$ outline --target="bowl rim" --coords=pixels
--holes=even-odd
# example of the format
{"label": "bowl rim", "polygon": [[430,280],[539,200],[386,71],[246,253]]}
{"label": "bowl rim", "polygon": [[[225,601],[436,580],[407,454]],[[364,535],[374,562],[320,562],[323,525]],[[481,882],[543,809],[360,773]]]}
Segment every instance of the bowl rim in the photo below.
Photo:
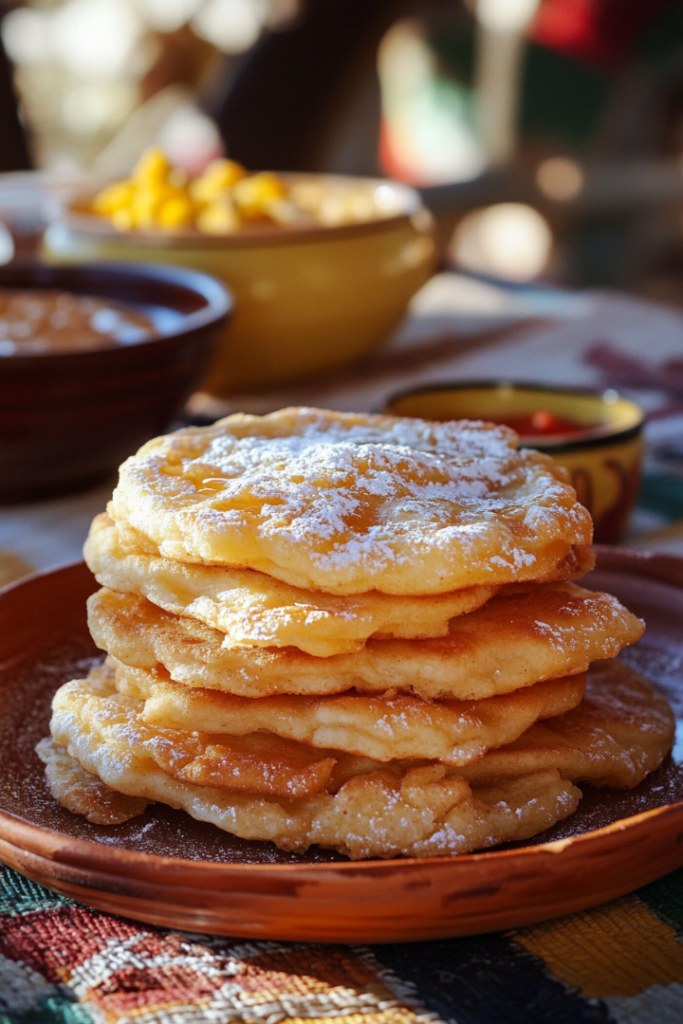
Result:
{"label": "bowl rim", "polygon": [[157,246],[185,249],[209,248],[214,249],[278,246],[353,237],[360,235],[379,233],[411,221],[416,215],[430,217],[418,191],[407,184],[387,178],[334,174],[276,171],[277,176],[290,183],[314,181],[319,182],[354,184],[361,187],[372,188],[387,186],[396,192],[401,202],[401,212],[369,220],[337,225],[306,224],[285,226],[281,225],[260,225],[250,228],[248,232],[215,235],[202,232],[195,228],[171,231],[147,229],[120,231],[103,216],[78,208],[93,198],[94,192],[83,191],[55,203],[53,216],[47,232],[57,227],[82,235],[108,241],[128,242],[133,239],[137,243],[150,248]]}
{"label": "bowl rim", "polygon": [[[519,447],[529,448],[534,447],[546,452],[557,454],[625,442],[640,435],[646,421],[646,413],[637,403],[614,388],[604,387],[598,388],[551,385],[540,382],[508,380],[502,378],[436,382],[402,390],[388,395],[383,403],[382,412],[389,415],[401,415],[391,411],[391,404],[402,399],[440,391],[495,390],[503,388],[513,391],[524,391],[569,397],[602,399],[606,404],[627,403],[632,409],[637,418],[631,426],[610,429],[609,425],[598,432],[568,441],[553,442],[542,437],[530,439]],[[613,400],[607,403],[605,396],[609,394]]]}
{"label": "bowl rim", "polygon": [[[200,296],[206,302],[202,308],[189,312],[179,312],[180,324],[159,329],[149,338],[131,345],[112,345],[74,350],[52,350],[47,352],[19,353],[0,357],[0,374],[4,367],[23,368],[54,360],[59,362],[77,359],[100,359],[105,355],[109,358],[127,358],[123,353],[164,344],[220,322],[230,316],[234,310],[234,298],[228,287],[210,274],[189,268],[150,262],[134,263],[97,261],[55,265],[38,262],[8,264],[0,267],[0,287],[57,289],[79,295],[90,295],[108,298],[116,302],[135,304],[125,296],[125,283],[131,276],[161,285],[174,285]],[[102,296],[97,289],[97,280],[113,278],[121,283],[122,296]],[[69,285],[69,279],[79,275],[92,280],[93,290],[84,290],[81,285]],[[13,284],[5,280],[17,275],[35,276],[35,284]]]}

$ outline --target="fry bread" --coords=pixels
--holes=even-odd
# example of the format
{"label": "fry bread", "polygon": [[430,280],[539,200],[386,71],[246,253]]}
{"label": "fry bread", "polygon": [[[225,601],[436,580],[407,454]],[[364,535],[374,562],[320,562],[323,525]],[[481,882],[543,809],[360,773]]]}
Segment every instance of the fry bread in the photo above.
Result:
{"label": "fry bread", "polygon": [[[553,771],[510,780],[506,786],[469,787],[457,778],[444,778],[444,768],[410,770],[402,780],[388,769],[352,779],[334,795],[326,794],[288,804],[179,782],[164,773],[153,761],[133,757],[110,763],[104,746],[92,735],[73,745],[93,773],[94,783],[104,786],[95,773],[100,770],[112,786],[145,793],[145,802],[155,800],[183,810],[199,821],[205,821],[242,838],[272,841],[282,849],[303,852],[314,843],[338,850],[353,859],[404,856],[443,856],[466,853],[508,841],[530,838],[571,814],[579,803],[580,791]],[[85,772],[77,758],[56,745],[56,756],[72,769],[75,788]],[[67,803],[68,771],[64,771],[65,786],[55,799],[94,822],[87,809],[77,810]],[[122,801],[140,801],[140,797],[122,797]]]}
{"label": "fry bread", "polygon": [[237,569],[188,564],[147,552],[138,542],[140,534],[114,522],[105,514],[95,517],[84,550],[85,560],[100,583],[116,591],[144,596],[160,608],[172,613],[195,618],[224,633],[223,646],[296,647],[313,656],[324,657],[360,650],[369,636],[409,638],[447,636],[449,619],[479,608],[500,589],[496,586],[474,586],[450,593],[419,597],[398,597],[374,591],[353,596],[330,595],[317,591],[306,591],[250,569]]}
{"label": "fry bread", "polygon": [[[92,671],[87,679],[65,684],[55,697],[51,729],[62,760],[71,755],[76,765],[121,794],[145,801],[161,801],[244,838],[270,840],[286,850],[304,850],[313,843],[339,850],[351,857],[435,856],[466,852],[508,840],[528,838],[574,811],[581,793],[554,770],[515,779],[505,786],[487,785],[474,789],[443,765],[412,766],[399,763],[385,767],[367,760],[341,755],[344,769],[325,791],[292,799],[228,789],[186,780],[182,774],[183,753],[177,761],[160,750],[172,731],[148,730],[135,714],[133,699],[121,697],[114,689],[113,674],[104,667]],[[65,803],[69,800],[68,786],[63,784],[56,798]],[[81,772],[76,770],[74,786],[82,786]]]}
{"label": "fry bread", "polygon": [[556,767],[562,776],[576,782],[587,781],[598,787],[632,788],[660,764],[673,745],[675,718],[667,700],[642,677],[620,661],[605,661],[591,667],[584,699],[578,707],[562,716],[536,724],[514,742],[501,749],[493,751],[478,763],[463,769],[463,775],[474,784],[493,783],[501,779]]}
{"label": "fry bread", "polygon": [[143,702],[116,693],[113,672],[108,667],[102,666],[93,670],[87,680],[76,680],[61,687],[54,698],[52,726],[66,719],[79,721],[82,728],[98,735],[105,744],[111,758],[124,757],[130,752],[149,757],[167,773],[177,779],[207,786],[216,786],[238,792],[258,793],[289,798],[297,798],[325,791],[338,758],[329,753],[263,733],[234,737],[200,734],[147,726],[142,717]]}
{"label": "fry bread", "polygon": [[144,701],[141,720],[154,727],[241,737],[261,730],[317,748],[339,750],[380,761],[399,759],[428,759],[455,766],[467,764],[482,757],[489,749],[515,740],[535,721],[566,712],[580,703],[585,687],[584,674],[535,684],[510,694],[477,701],[451,701],[427,702],[418,697],[402,694],[386,699],[355,693],[318,697],[284,695],[255,699],[175,684],[164,670],[133,669],[110,658],[118,692]]}
{"label": "fry bread", "polygon": [[206,428],[188,428],[149,442],[123,464],[109,510],[111,517],[138,530],[165,557],[187,562],[255,569],[300,588],[339,594],[358,594],[374,590],[397,595],[439,594],[474,586],[557,578],[574,548],[591,544],[592,524],[588,512],[578,502],[566,474],[551,458],[533,450],[516,450],[516,434],[504,426],[465,421],[439,423],[364,414],[344,414],[311,409],[288,409],[262,417],[237,414]]}
{"label": "fry bread", "polygon": [[[413,761],[396,761],[385,764],[331,750],[327,752],[335,762],[324,786],[313,793],[292,798],[265,793],[263,781],[273,767],[263,746],[263,771],[256,793],[241,788],[239,759],[233,749],[225,759],[234,779],[215,785],[221,762],[211,735],[148,727],[142,720],[143,702],[116,693],[113,671],[106,665],[92,671],[87,679],[65,684],[55,697],[51,729],[62,763],[60,800],[75,809],[77,801],[69,802],[67,754],[82,768],[119,793],[145,801],[159,800],[247,839],[268,839],[285,849],[301,850],[315,842],[353,857],[432,856],[464,852],[534,835],[575,810],[580,794],[569,779],[583,779],[599,785],[634,786],[661,762],[673,740],[673,716],[665,700],[631,669],[619,663],[605,663],[591,670],[590,694],[579,708],[549,721],[555,735],[569,741],[552,745],[523,741],[549,726],[534,725],[521,739],[465,768]],[[188,736],[193,737],[194,764],[211,751],[213,776],[207,774],[205,783],[184,778]],[[273,766],[280,780],[296,777],[297,764]],[[82,787],[82,774],[75,772],[74,788]],[[248,755],[242,760],[247,773],[252,769]]]}
{"label": "fry bread", "polygon": [[171,615],[141,597],[117,594],[105,588],[89,599],[89,627],[96,644],[130,667],[155,669],[163,665],[175,682],[250,697],[264,697],[282,693],[316,695],[339,693],[353,688],[365,693],[406,692],[428,699],[478,700],[512,691],[548,679],[585,672],[593,659],[612,657],[643,634],[643,624],[610,595],[589,592],[570,583],[535,585],[516,593],[500,594],[475,612],[451,620],[448,637],[423,640],[371,640],[358,652],[321,659],[295,649],[223,648],[223,634],[193,619]]}

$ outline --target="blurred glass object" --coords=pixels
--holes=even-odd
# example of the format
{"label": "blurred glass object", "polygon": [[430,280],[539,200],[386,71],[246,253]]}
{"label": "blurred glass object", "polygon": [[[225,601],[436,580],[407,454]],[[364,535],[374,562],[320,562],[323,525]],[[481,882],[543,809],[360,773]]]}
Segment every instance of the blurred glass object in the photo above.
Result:
{"label": "blurred glass object", "polygon": [[201,8],[203,0],[138,0],[139,12],[151,29],[161,32],[172,32],[178,30],[190,20],[197,12]]}
{"label": "blurred glass object", "polygon": [[166,153],[171,163],[181,167],[189,174],[195,175],[203,170],[205,166],[221,152],[221,141],[216,125],[190,102],[178,106],[165,122],[157,138],[157,143]]}
{"label": "blurred glass object", "polygon": [[536,180],[539,188],[546,197],[554,201],[563,202],[574,199],[581,193],[584,183],[584,173],[579,163],[575,160],[563,156],[549,157],[539,165],[536,174]]}
{"label": "blurred glass object", "polygon": [[6,265],[15,257],[15,247],[12,235],[5,225],[0,222],[0,265]]}
{"label": "blurred glass object", "polygon": [[[423,186],[470,181],[488,169],[509,166],[517,151],[518,115],[523,84],[523,62],[527,32],[540,0],[471,0],[469,20],[466,12],[453,13],[450,27],[443,13],[438,17],[401,21],[388,31],[379,50],[378,68],[382,94],[383,124],[381,161],[388,172]],[[453,62],[445,68],[440,58],[449,34],[457,52],[458,70]],[[473,42],[474,57],[471,70],[462,41],[466,33]]]}
{"label": "blurred glass object", "polygon": [[538,8],[539,0],[477,0],[476,7],[477,19],[484,28],[497,32],[519,32],[525,30]]}
{"label": "blurred glass object", "polygon": [[64,92],[61,107],[61,117],[66,130],[73,134],[88,136],[118,125],[130,112],[135,105],[138,98],[138,91],[133,82],[118,82],[115,87],[104,86],[100,83],[92,83],[88,86],[78,85]]}
{"label": "blurred glass object", "polygon": [[131,64],[144,32],[144,23],[134,5],[120,0],[70,0],[53,13],[50,29],[51,46],[58,61],[76,75],[89,81],[106,80],[116,80],[133,70]]}
{"label": "blurred glass object", "polygon": [[52,49],[51,30],[51,19],[42,11],[29,8],[17,8],[6,13],[2,25],[2,37],[6,50],[16,65],[29,66],[44,63],[50,59]]}
{"label": "blurred glass object", "polygon": [[[184,149],[180,162],[191,162],[190,149],[206,161],[221,151],[220,138],[197,107],[197,94],[227,55],[239,54],[254,44],[265,27],[282,25],[298,11],[297,0],[30,0],[5,12],[1,26],[2,40],[15,67],[15,84],[32,141],[36,166],[55,171],[106,170],[110,153],[118,159],[123,152],[132,164],[149,143],[171,138],[175,157]],[[150,117],[136,116],[150,102]],[[117,145],[118,133],[123,133],[124,141]],[[178,142],[185,131],[186,143]]]}
{"label": "blurred glass object", "polygon": [[471,211],[463,217],[455,231],[450,246],[450,255],[459,266],[468,271],[524,282],[537,278],[547,266],[551,255],[553,240],[549,225],[539,212],[527,205],[519,203],[498,203],[485,208]]}
{"label": "blurred glass object", "polygon": [[475,133],[469,92],[455,81],[440,76],[435,56],[426,39],[423,26],[415,19],[398,22],[385,36],[378,52],[378,71],[381,87],[383,120],[381,146],[382,163],[387,173],[415,184],[428,185],[473,179],[484,170],[485,158]]}
{"label": "blurred glass object", "polygon": [[521,88],[521,74],[525,32],[537,9],[539,0],[477,0],[476,15],[478,23],[476,87],[477,105],[477,124],[480,141],[490,166],[507,165],[516,153],[518,112]]}
{"label": "blurred glass object", "polygon": [[267,0],[206,0],[199,8],[192,21],[193,28],[201,37],[207,40],[226,53],[237,53],[246,50],[256,42],[267,19],[268,13]]}

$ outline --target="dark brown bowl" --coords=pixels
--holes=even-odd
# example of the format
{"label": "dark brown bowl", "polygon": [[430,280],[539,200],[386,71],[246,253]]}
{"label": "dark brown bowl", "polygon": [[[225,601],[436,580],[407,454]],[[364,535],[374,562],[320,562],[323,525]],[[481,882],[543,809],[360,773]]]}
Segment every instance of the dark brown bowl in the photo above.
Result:
{"label": "dark brown bowl", "polygon": [[156,326],[156,337],[139,344],[82,351],[0,357],[0,503],[15,502],[53,496],[87,487],[106,477],[147,439],[166,431],[207,371],[212,351],[232,310],[232,301],[225,287],[208,275],[182,268],[138,264],[134,266],[98,264],[51,267],[37,265],[0,268],[0,287],[51,288],[133,304],[151,314]]}

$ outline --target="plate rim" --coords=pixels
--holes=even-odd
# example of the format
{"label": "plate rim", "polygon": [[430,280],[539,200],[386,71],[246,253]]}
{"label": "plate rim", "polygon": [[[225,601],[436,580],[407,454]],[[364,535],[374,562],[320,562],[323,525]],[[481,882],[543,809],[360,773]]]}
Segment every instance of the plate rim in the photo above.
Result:
{"label": "plate rim", "polygon": [[[36,833],[65,840],[50,851],[50,860],[65,866],[86,867],[88,852],[104,850],[110,855],[107,859],[133,865],[164,870],[164,874],[170,873],[170,869],[209,874],[270,874],[274,871],[285,874],[308,872],[315,874],[329,871],[356,874],[361,868],[364,873],[387,874],[386,868],[392,867],[396,870],[426,868],[466,867],[483,862],[494,864],[508,860],[536,858],[547,855],[555,857],[576,846],[638,828],[655,818],[683,815],[683,799],[644,811],[577,835],[545,843],[504,850],[486,849],[468,854],[415,858],[400,857],[321,862],[308,862],[289,864],[257,864],[195,860],[133,851],[84,839],[73,838],[43,826],[35,825],[11,813],[0,809],[0,824],[8,821],[20,832]],[[2,836],[3,840],[16,848],[42,857],[46,857],[46,846],[20,844],[13,840],[10,833]],[[59,857],[60,850],[69,850],[69,860]],[[133,873],[121,871],[126,878]],[[97,873],[97,868],[90,866],[89,870]],[[77,855],[82,851],[83,859]]]}

